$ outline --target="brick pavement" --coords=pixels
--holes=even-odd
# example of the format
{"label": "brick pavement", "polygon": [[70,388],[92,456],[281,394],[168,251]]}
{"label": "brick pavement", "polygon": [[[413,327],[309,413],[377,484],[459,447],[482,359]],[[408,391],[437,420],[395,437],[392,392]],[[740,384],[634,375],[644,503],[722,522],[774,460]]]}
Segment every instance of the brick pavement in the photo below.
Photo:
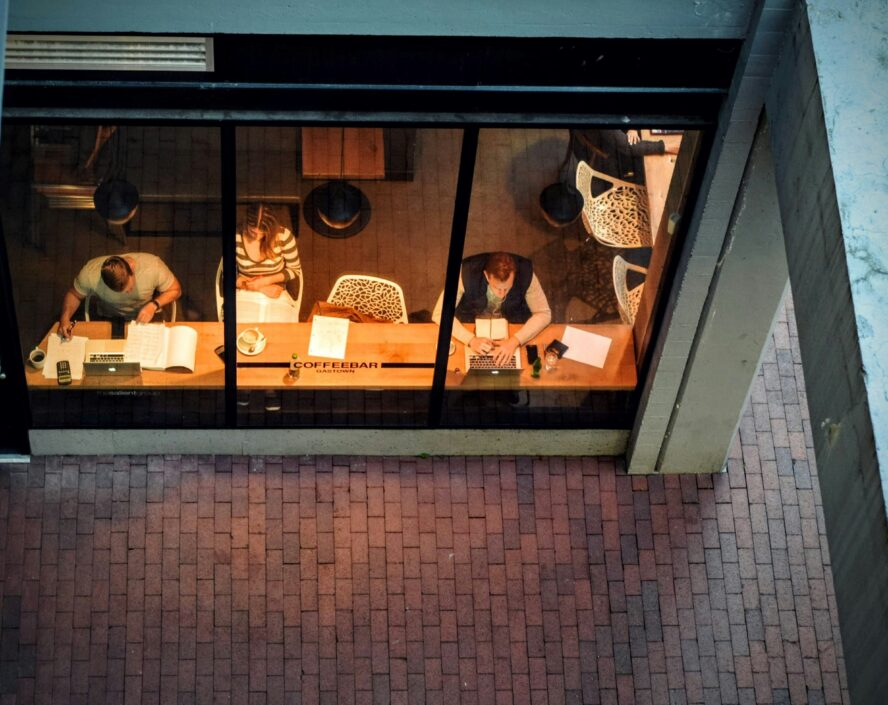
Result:
{"label": "brick pavement", "polygon": [[623,703],[848,703],[835,604],[792,318],[780,321],[723,476],[627,478],[619,462],[605,458],[441,458],[48,457],[0,468],[0,629],[0,703],[423,703],[427,705]]}

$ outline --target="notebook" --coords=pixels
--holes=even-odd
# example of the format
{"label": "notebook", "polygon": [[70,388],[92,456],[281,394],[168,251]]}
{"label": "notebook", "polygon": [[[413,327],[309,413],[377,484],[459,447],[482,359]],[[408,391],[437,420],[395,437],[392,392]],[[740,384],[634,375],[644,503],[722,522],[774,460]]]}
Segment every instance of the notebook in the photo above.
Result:
{"label": "notebook", "polygon": [[490,375],[515,374],[520,374],[522,369],[521,350],[520,346],[516,348],[511,359],[504,364],[498,364],[494,362],[493,355],[487,354],[479,354],[475,352],[467,345],[465,347],[465,369],[470,373]]}
{"label": "notebook", "polygon": [[482,338],[487,338],[491,340],[499,340],[506,339],[509,334],[509,325],[507,319],[499,316],[480,316],[475,318],[475,335]]}

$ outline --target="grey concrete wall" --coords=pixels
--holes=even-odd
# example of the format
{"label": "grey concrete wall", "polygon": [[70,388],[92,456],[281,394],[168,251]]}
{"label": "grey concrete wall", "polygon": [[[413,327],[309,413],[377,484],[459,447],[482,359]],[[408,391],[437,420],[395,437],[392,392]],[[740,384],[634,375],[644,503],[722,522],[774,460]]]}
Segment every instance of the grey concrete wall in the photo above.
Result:
{"label": "grey concrete wall", "polygon": [[253,2],[220,2],[216,0],[151,0],[11,0],[10,29],[15,32],[106,32],[223,34],[229,33],[280,34],[486,36],[543,37],[673,37],[736,38],[744,35],[754,1],[690,0],[561,0],[556,3],[531,0],[412,0],[403,3],[389,0],[327,0],[318,3],[305,0],[257,0]]}
{"label": "grey concrete wall", "polygon": [[[642,394],[640,408],[628,450],[628,470],[634,474],[654,472],[672,419],[693,346],[702,324],[701,317],[724,244],[739,187],[784,33],[792,17],[792,3],[772,1],[764,3],[754,18],[741,55],[731,89],[719,120],[712,157],[706,166],[701,194],[693,214],[684,214],[688,227],[688,245],[682,254],[678,278],[673,283],[663,328],[658,339],[651,371]],[[743,407],[738,406],[734,417],[738,419]]]}
{"label": "grey concrete wall", "polygon": [[888,686],[888,532],[884,486],[886,469],[888,382],[884,363],[888,346],[888,264],[885,217],[888,212],[888,152],[884,136],[888,127],[888,3],[847,4],[833,1],[813,3],[800,16],[780,62],[768,103],[777,179],[809,406],[852,703],[885,703]]}
{"label": "grey concrete wall", "polygon": [[536,455],[575,456],[622,455],[625,451],[628,432],[619,430],[579,430],[558,432],[531,430],[448,430],[296,429],[241,429],[171,430],[31,430],[31,451],[36,455],[91,454],[161,454],[172,449],[184,454],[216,454],[255,455],[272,454],[295,455],[354,454],[359,455],[453,455],[456,448],[460,455]]}
{"label": "grey concrete wall", "polygon": [[734,214],[705,307],[702,327],[694,346],[657,468],[660,473],[713,473],[721,470],[739,423],[738,409],[743,409],[788,283],[788,274],[767,124],[762,124],[756,137],[734,208]]}

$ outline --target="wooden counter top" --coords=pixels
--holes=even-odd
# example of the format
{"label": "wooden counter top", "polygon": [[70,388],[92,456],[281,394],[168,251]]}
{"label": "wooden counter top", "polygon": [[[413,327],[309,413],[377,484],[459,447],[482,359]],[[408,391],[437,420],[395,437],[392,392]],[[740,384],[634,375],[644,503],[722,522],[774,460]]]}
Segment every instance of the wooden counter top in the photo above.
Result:
{"label": "wooden counter top", "polygon": [[[362,389],[422,389],[431,387],[438,331],[436,324],[350,324],[346,357],[342,361],[308,356],[311,323],[264,323],[257,325],[245,324],[238,326],[238,331],[257,326],[268,339],[266,347],[259,355],[248,356],[238,352],[237,387],[245,389],[266,389],[300,387],[311,389],[357,388]],[[143,370],[140,378],[86,376],[65,387],[59,387],[54,379],[45,379],[41,371],[26,366],[28,387],[66,389],[130,389],[134,388],[185,389],[223,388],[225,366],[214,350],[224,342],[222,322],[190,322],[167,325],[186,325],[198,331],[198,345],[194,372]],[[637,384],[631,327],[623,325],[590,325],[576,327],[613,338],[604,369],[564,359],[552,372],[542,371],[539,379],[532,379],[528,365],[517,379],[518,388],[630,390]],[[464,346],[456,341],[456,350],[448,359],[447,388],[471,389],[491,387],[490,377],[464,374]],[[110,337],[110,324],[106,322],[78,322],[74,334],[99,339]],[[533,340],[541,354],[550,341],[563,335],[564,324],[552,324]],[[301,365],[300,379],[293,381],[288,376],[288,362],[293,352],[298,354]],[[57,330],[55,325],[39,345],[45,350],[48,336]],[[496,387],[503,387],[505,378],[497,378]],[[506,386],[513,386],[516,378],[510,378]]]}
{"label": "wooden counter top", "polygon": [[[648,155],[644,157],[645,179],[649,202],[649,213],[653,239],[656,239],[663,213],[667,196],[675,167],[676,154],[663,154],[661,155]],[[666,148],[675,151],[679,150],[682,140],[682,134],[663,135],[650,133],[650,130],[642,130],[642,139],[655,141],[663,140]]]}

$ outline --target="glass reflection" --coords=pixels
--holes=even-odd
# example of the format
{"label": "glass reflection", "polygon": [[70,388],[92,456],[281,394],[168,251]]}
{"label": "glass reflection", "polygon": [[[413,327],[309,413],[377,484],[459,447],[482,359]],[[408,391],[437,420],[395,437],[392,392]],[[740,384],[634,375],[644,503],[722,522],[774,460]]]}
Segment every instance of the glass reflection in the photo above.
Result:
{"label": "glass reflection", "polygon": [[[3,219],[22,349],[40,348],[46,355],[42,369],[30,364],[26,370],[34,427],[187,427],[218,426],[223,424],[222,363],[212,352],[215,331],[210,328],[215,317],[212,278],[220,257],[219,134],[215,128],[138,125],[5,125],[2,147]],[[55,361],[65,359],[72,371],[71,385],[59,385]]]}
{"label": "glass reflection", "polygon": [[[683,168],[676,170],[683,134],[655,135],[646,130],[591,130],[486,129],[481,131],[461,275],[455,303],[454,354],[445,394],[444,423],[452,426],[553,427],[627,427],[638,379],[637,366],[649,339],[653,308],[674,242],[664,223],[663,213],[682,212],[694,149],[685,152]],[[434,319],[439,321],[443,303],[439,300]]]}

